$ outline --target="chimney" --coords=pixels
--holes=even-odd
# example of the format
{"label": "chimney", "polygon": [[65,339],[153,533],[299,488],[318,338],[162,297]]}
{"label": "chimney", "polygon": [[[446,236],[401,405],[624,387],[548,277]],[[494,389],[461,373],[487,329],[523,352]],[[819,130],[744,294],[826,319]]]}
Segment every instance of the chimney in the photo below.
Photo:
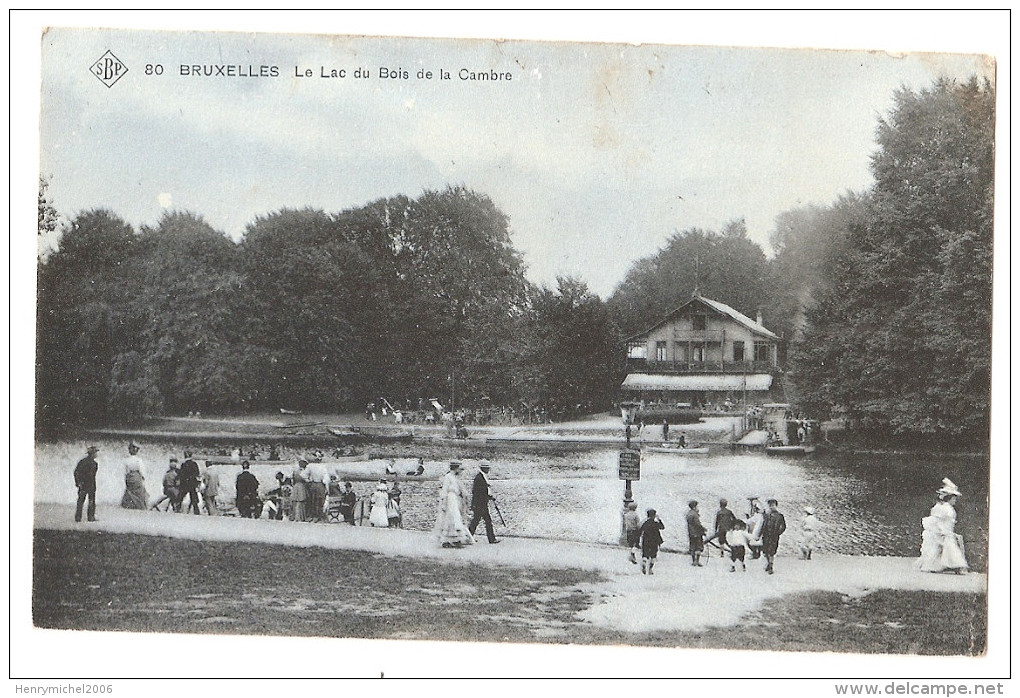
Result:
{"label": "chimney", "polygon": [[757,309],[756,319],[756,323],[763,326],[763,321],[762,310],[760,306]]}

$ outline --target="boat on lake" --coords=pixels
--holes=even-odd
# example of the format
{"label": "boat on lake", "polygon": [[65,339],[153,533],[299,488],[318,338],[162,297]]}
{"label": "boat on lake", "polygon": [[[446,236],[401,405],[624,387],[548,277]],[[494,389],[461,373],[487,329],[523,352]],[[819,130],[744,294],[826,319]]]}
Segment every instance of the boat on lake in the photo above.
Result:
{"label": "boat on lake", "polygon": [[769,455],[805,455],[815,452],[815,446],[795,445],[787,445],[781,446],[777,445],[775,446],[765,446],[765,452]]}
{"label": "boat on lake", "polygon": [[665,443],[658,446],[647,446],[643,450],[653,453],[677,455],[687,456],[688,455],[705,455],[709,454],[709,449],[707,446],[699,447],[682,447],[677,444],[671,444]]}

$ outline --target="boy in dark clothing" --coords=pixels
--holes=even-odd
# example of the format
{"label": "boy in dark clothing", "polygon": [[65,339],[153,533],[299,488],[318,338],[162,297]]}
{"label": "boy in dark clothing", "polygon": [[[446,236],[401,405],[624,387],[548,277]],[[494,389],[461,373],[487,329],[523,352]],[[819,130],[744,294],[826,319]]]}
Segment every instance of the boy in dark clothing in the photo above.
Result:
{"label": "boy in dark clothing", "polygon": [[785,517],[779,512],[777,499],[769,499],[767,503],[768,507],[761,533],[763,549],[767,562],[766,571],[769,575],[774,573],[774,561],[778,548],[780,537],[786,529]]}
{"label": "boy in dark clothing", "polygon": [[716,515],[714,525],[715,530],[713,538],[718,541],[721,556],[725,555],[726,535],[733,527],[736,518],[732,511],[728,509],[728,503],[726,499],[720,499],[719,504],[719,509]]}
{"label": "boy in dark clothing", "polygon": [[700,558],[704,549],[704,538],[706,531],[700,520],[697,501],[691,500],[689,503],[689,510],[686,514],[686,518],[689,538],[689,548],[692,559],[692,566],[702,566]]}
{"label": "boy in dark clothing", "polygon": [[663,541],[660,531],[664,529],[664,523],[657,517],[655,509],[647,509],[647,518],[639,530],[642,553],[642,572],[646,574],[653,574],[653,569],[657,556],[657,552]]}
{"label": "boy in dark clothing", "polygon": [[357,501],[357,496],[353,489],[352,482],[346,481],[343,492],[340,499],[340,510],[345,522],[351,525],[355,525],[355,519],[354,514]]}

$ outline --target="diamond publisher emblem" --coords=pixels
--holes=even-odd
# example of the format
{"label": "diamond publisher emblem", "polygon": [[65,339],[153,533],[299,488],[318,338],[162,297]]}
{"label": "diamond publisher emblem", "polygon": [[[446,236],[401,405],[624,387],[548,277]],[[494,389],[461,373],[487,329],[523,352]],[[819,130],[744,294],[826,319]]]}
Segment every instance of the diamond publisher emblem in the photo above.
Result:
{"label": "diamond publisher emblem", "polygon": [[112,87],[129,69],[111,51],[107,50],[90,68],[90,72],[108,87]]}

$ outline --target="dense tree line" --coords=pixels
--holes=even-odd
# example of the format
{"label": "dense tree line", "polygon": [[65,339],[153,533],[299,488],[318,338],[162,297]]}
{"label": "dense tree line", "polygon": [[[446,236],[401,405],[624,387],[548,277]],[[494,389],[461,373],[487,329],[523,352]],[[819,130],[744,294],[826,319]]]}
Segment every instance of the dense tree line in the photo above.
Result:
{"label": "dense tree line", "polygon": [[873,436],[889,438],[917,437],[987,442],[990,414],[992,213],[994,173],[994,88],[975,79],[964,84],[940,79],[930,89],[897,91],[891,112],[878,123],[872,166],[875,184],[860,201],[836,204],[826,214],[830,220],[816,231],[832,241],[816,267],[822,272],[814,286],[803,335],[796,344],[792,367],[804,402],[818,413],[844,413],[857,428]]}
{"label": "dense tree line", "polygon": [[[69,427],[167,413],[263,409],[352,410],[379,396],[400,400],[448,396],[461,405],[571,407],[581,404],[609,405],[619,381],[619,333],[603,302],[581,282],[563,278],[554,290],[528,283],[522,259],[511,243],[508,218],[486,197],[459,187],[425,192],[415,200],[401,195],[335,214],[314,210],[282,210],[255,219],[237,244],[190,212],[165,213],[155,226],[133,229],[112,212],[97,209],[77,215],[64,230],[56,250],[40,261],[38,273],[37,416],[41,433],[57,433]],[[51,203],[40,193],[40,228]]]}
{"label": "dense tree line", "polygon": [[[349,410],[372,398],[448,397],[462,405],[542,406],[553,410],[608,406],[618,395],[625,338],[651,327],[697,291],[753,317],[761,309],[765,325],[784,337],[784,386],[814,416],[845,415],[860,432],[883,437],[986,441],[990,414],[992,209],[994,90],[987,82],[939,80],[926,90],[896,92],[891,111],[877,124],[873,187],[826,204],[780,213],[771,234],[772,257],[750,238],[741,218],[716,231],[693,228],[676,232],[656,254],[637,261],[605,303],[579,279],[559,278],[554,290],[527,282],[523,260],[512,244],[507,217],[485,196],[459,187],[389,198],[335,214],[310,209],[277,211],[255,219],[237,244],[191,213],[167,213],[154,227],[136,231],[109,210],[79,213],[63,230],[58,247],[38,264],[37,422],[45,430],[141,415],[202,410]],[[40,181],[39,234],[53,234],[60,218]]]}

